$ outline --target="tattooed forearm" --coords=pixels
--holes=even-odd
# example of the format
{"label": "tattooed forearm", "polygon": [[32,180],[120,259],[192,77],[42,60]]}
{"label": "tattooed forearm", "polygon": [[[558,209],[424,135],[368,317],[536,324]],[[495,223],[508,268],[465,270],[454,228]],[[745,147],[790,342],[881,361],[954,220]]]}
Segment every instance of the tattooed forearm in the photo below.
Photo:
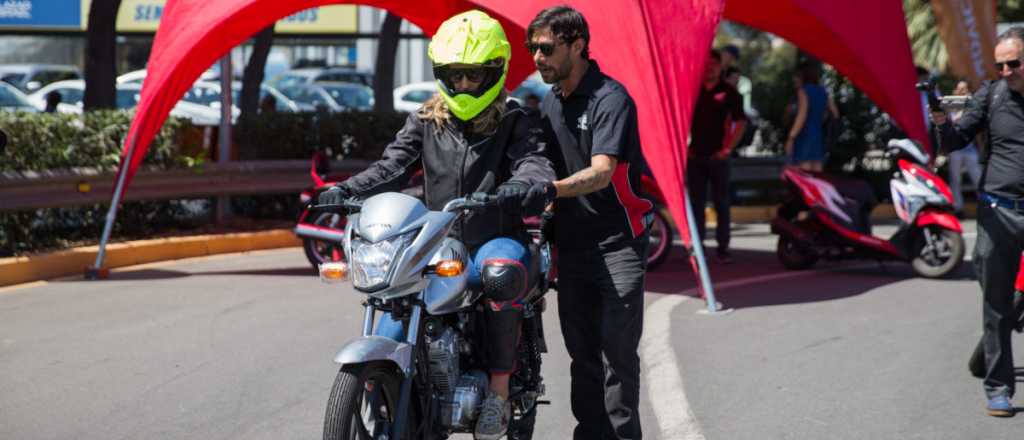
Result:
{"label": "tattooed forearm", "polygon": [[573,197],[586,194],[600,190],[606,187],[611,182],[612,174],[611,170],[602,170],[592,167],[588,167],[564,179],[554,182],[557,190],[558,197]]}

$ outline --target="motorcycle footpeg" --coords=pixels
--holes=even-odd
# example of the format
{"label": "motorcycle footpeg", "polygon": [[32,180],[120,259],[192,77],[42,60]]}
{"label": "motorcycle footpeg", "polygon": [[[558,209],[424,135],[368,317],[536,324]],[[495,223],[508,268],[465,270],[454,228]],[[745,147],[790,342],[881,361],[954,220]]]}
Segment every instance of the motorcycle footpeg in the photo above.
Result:
{"label": "motorcycle footpeg", "polygon": [[547,400],[537,400],[536,403],[536,405],[551,405],[551,401]]}

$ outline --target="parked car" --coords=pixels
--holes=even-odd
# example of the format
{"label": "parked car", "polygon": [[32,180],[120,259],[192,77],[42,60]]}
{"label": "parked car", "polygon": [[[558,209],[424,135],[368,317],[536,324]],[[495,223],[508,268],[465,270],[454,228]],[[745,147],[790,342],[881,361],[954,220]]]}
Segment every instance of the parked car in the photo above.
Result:
{"label": "parked car", "polygon": [[[44,110],[46,106],[46,95],[52,91],[60,92],[61,98],[61,103],[71,106],[77,106],[80,110],[83,105],[84,93],[85,85],[84,80],[78,79],[73,80],[67,80],[51,83],[28,96],[28,99],[33,106],[40,110]],[[137,84],[118,84],[117,89],[116,106],[120,109],[126,109],[135,107],[138,103],[141,90],[141,86]]]}
{"label": "parked car", "polygon": [[27,93],[31,93],[52,82],[63,80],[83,78],[77,67],[66,65],[44,64],[9,64],[0,66],[0,81],[8,83]]}
{"label": "parked car", "polygon": [[374,102],[372,89],[362,84],[339,82],[323,82],[314,84],[300,85],[282,88],[281,92],[293,100],[300,104],[311,106],[316,109],[324,108],[328,111],[336,112],[353,110],[358,111],[367,111],[372,110]]}
{"label": "parked car", "polygon": [[[141,69],[139,70],[131,71],[118,76],[116,79],[117,84],[128,83],[136,83],[141,84],[144,80],[147,74],[147,69]],[[203,72],[197,81],[217,81],[219,78],[219,70],[211,68]]]}
{"label": "parked car", "polygon": [[408,84],[395,88],[393,92],[394,107],[395,111],[412,113],[418,110],[422,105],[425,102],[437,93],[437,84],[433,81],[427,81]]}
{"label": "parked car", "polygon": [[520,104],[524,104],[526,97],[530,95],[534,95],[538,98],[542,100],[545,95],[550,90],[551,85],[545,83],[539,78],[539,74],[535,74],[523,81],[509,96],[511,100],[515,100]]}
{"label": "parked car", "polygon": [[310,84],[318,82],[344,82],[360,84],[371,87],[373,83],[373,73],[358,70],[350,67],[310,67],[308,68],[299,68],[288,71],[272,81],[272,85],[279,89],[305,84]]}
{"label": "parked car", "polygon": [[35,112],[39,110],[34,106],[31,103],[23,93],[15,87],[6,83],[0,82],[0,111],[18,111]]}
{"label": "parked car", "polygon": [[[182,99],[186,101],[211,107],[219,110],[221,101],[221,87],[219,83],[204,81],[198,81],[186,93]],[[281,112],[297,112],[312,109],[305,109],[280,91],[265,84],[260,86],[260,101],[270,94],[275,100],[275,110]],[[238,107],[242,87],[241,84],[232,83],[232,101],[233,107]]]}
{"label": "parked car", "polygon": [[[55,91],[61,94],[63,102],[57,107],[57,112],[80,114],[83,110],[84,80],[67,80],[57,82],[47,86],[26,98],[33,111],[45,109],[46,104],[45,97],[48,92]],[[189,120],[196,125],[218,125],[220,121],[220,111],[207,106],[183,101],[179,101],[171,111],[172,116]],[[116,108],[121,109],[130,109],[136,107],[139,103],[142,85],[136,83],[123,83],[117,85]],[[233,115],[237,118],[237,112]]]}

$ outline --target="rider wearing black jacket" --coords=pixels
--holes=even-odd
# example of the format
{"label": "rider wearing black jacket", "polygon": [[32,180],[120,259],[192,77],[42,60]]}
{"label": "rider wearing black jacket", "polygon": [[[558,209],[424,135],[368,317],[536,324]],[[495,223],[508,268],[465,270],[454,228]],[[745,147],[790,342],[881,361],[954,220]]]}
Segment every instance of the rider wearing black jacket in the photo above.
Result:
{"label": "rider wearing black jacket", "polygon": [[511,406],[507,400],[509,393],[509,376],[514,370],[522,302],[529,288],[531,256],[519,239],[523,236],[522,213],[540,213],[553,196],[528,190],[535,184],[554,180],[555,172],[545,154],[539,116],[533,109],[507,107],[504,85],[511,50],[500,24],[480,11],[470,11],[452,17],[440,26],[428,48],[440,92],[409,117],[393,142],[387,146],[381,159],[362,172],[320,196],[320,204],[336,204],[352,196],[366,197],[380,192],[395,191],[419,168],[423,168],[425,202],[431,210],[440,210],[449,200],[475,192],[496,193],[502,209],[470,213],[452,231],[473,253],[469,274],[470,285],[483,291],[485,298],[485,318],[487,325],[488,365],[491,375],[488,395],[482,405],[473,436],[478,440],[496,440],[505,435],[511,415]]}

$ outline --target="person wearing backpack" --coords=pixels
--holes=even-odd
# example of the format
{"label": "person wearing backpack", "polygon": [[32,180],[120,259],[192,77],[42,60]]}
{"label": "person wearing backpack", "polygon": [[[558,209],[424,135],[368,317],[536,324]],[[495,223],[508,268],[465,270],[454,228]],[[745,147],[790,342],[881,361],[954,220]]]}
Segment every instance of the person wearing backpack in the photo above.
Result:
{"label": "person wearing backpack", "polygon": [[977,237],[973,260],[983,295],[983,335],[985,358],[985,375],[983,383],[987,399],[986,409],[989,415],[1000,417],[1014,416],[1014,409],[1011,400],[1015,391],[1015,375],[1011,343],[1011,332],[1016,321],[1012,305],[1015,279],[1024,247],[1024,65],[1024,27],[1013,27],[999,36],[995,48],[995,65],[1001,79],[986,82],[979,88],[956,123],[950,123],[945,113],[934,108],[930,115],[938,129],[943,146],[953,151],[966,147],[980,130],[988,130],[990,140],[981,160],[983,168],[979,186]]}

